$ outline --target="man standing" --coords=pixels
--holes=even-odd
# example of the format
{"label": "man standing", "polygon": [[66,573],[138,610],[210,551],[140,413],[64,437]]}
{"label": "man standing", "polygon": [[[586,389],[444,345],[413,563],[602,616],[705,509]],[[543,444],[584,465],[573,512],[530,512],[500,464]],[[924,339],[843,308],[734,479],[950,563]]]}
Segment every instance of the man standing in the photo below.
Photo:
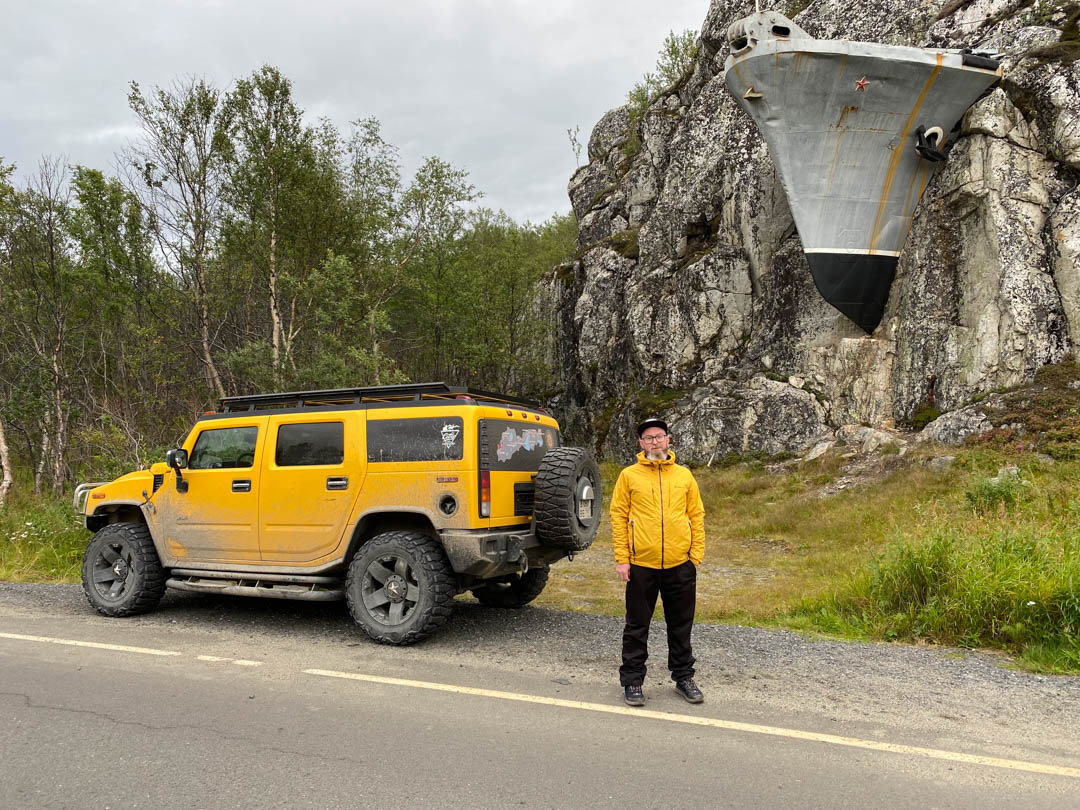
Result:
{"label": "man standing", "polygon": [[649,630],[658,594],[662,599],[666,621],[669,653],[668,666],[677,691],[690,703],[702,703],[704,696],[693,680],[695,659],[692,653],[691,638],[696,602],[696,572],[704,554],[704,510],[697,483],[688,468],[676,464],[666,421],[650,417],[637,427],[640,448],[637,463],[623,469],[615,486],[610,507],[616,572],[625,584],[626,623],[624,628],[620,680],[627,705],[644,706],[643,683],[645,678]]}

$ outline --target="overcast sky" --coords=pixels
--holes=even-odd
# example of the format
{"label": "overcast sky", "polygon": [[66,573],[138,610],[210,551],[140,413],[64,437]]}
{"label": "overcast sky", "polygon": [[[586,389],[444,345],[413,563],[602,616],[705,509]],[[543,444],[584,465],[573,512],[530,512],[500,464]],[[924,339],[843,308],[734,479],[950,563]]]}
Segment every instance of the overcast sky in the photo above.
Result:
{"label": "overcast sky", "polygon": [[167,85],[178,77],[199,76],[224,89],[268,62],[293,82],[294,98],[311,122],[326,116],[346,133],[352,120],[373,116],[381,121],[385,138],[398,147],[406,172],[414,170],[426,156],[436,155],[467,171],[489,207],[503,209],[519,221],[539,221],[570,210],[565,186],[576,165],[566,130],[580,125],[582,146],[602,113],[623,103],[627,90],[655,65],[658,51],[669,30],[699,29],[708,11],[708,0],[340,0],[38,0],[6,0],[4,48],[0,50],[0,159],[18,166],[17,178],[25,178],[45,154],[114,173],[115,154],[138,134],[125,99],[132,79],[144,88]]}

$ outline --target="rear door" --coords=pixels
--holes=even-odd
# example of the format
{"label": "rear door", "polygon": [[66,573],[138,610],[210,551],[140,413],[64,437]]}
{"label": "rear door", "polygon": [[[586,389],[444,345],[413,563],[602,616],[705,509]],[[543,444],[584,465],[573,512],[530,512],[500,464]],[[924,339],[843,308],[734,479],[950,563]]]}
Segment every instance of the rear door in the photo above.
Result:
{"label": "rear door", "polygon": [[515,411],[505,418],[484,418],[479,422],[479,465],[482,472],[487,471],[490,477],[491,503],[491,518],[494,524],[509,524],[525,522],[531,518],[534,492],[534,477],[546,452],[560,445],[561,441],[558,429],[540,422],[533,413]]}
{"label": "rear door", "polygon": [[302,564],[317,563],[333,557],[341,543],[346,522],[357,494],[361,490],[366,468],[363,441],[363,411],[339,412],[332,414],[303,413],[269,417],[259,502],[260,545],[262,560]]}

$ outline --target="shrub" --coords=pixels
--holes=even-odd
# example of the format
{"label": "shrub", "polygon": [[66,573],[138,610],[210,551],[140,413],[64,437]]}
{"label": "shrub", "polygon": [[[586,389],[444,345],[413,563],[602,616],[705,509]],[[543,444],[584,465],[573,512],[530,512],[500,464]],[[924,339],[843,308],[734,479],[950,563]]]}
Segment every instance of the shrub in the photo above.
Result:
{"label": "shrub", "polygon": [[964,493],[966,500],[977,513],[986,514],[1003,509],[1008,510],[1016,506],[1027,494],[1027,483],[1018,478],[1003,474],[993,478],[984,478],[977,481]]}
{"label": "shrub", "polygon": [[629,113],[629,137],[622,147],[622,152],[628,160],[633,158],[641,148],[640,125],[650,104],[661,95],[674,89],[684,82],[689,76],[698,53],[698,34],[690,28],[678,33],[671,30],[662,45],[654,72],[646,72],[641,81],[635,84],[628,93],[627,102]]}

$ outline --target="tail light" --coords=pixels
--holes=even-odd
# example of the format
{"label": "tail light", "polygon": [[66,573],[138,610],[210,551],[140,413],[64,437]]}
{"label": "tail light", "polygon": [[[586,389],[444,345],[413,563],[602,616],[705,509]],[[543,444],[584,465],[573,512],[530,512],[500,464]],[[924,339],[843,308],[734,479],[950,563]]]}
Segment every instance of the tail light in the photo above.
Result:
{"label": "tail light", "polygon": [[479,513],[481,517],[490,517],[491,513],[491,495],[490,470],[480,470]]}

